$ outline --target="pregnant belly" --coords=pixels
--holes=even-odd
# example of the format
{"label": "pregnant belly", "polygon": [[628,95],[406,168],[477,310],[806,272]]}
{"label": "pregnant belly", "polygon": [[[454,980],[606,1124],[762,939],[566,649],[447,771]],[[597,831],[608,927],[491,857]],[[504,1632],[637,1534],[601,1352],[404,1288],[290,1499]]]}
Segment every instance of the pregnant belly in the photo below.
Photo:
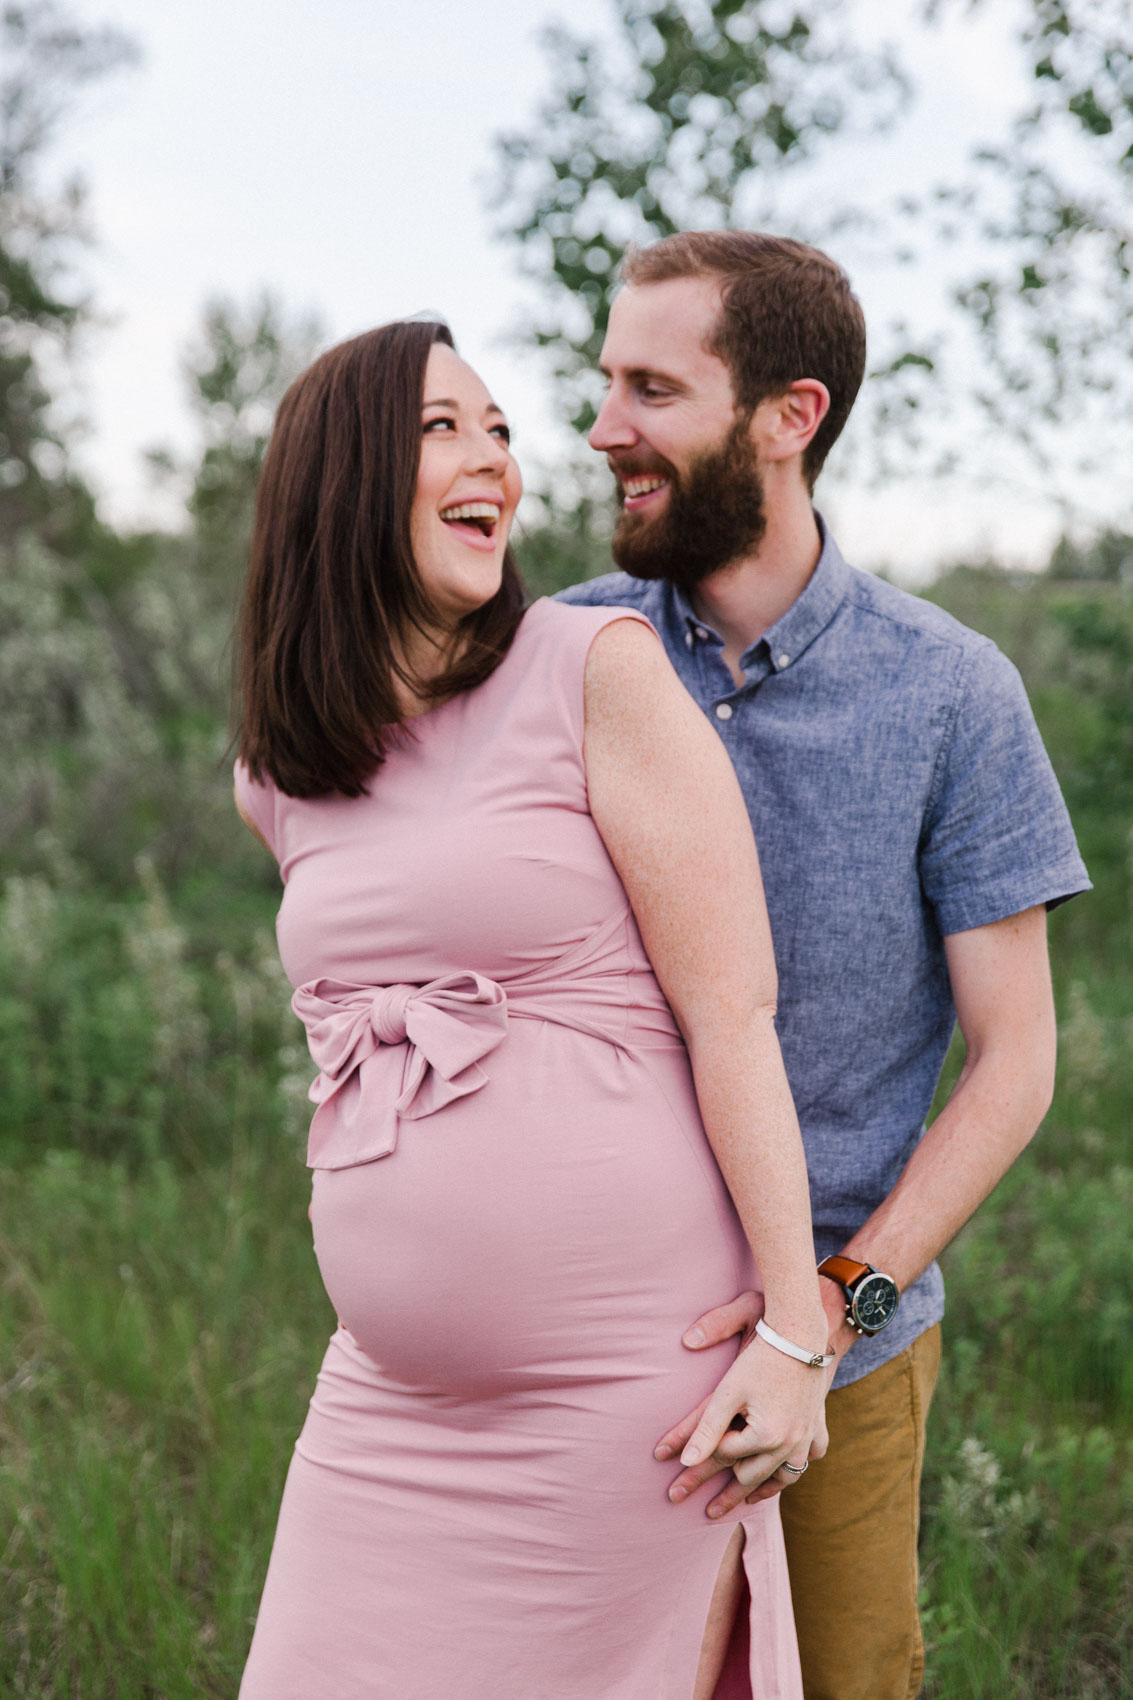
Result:
{"label": "pregnant belly", "polygon": [[754,1279],[746,1242],[701,1128],[684,1051],[651,1052],[648,1063],[571,1030],[533,1021],[513,1021],[507,1040],[490,1060],[488,1085],[426,1119],[402,1122],[397,1151],[373,1164],[315,1174],[313,1209],[316,1250],[327,1291],[344,1324],[387,1381],[423,1392],[471,1399],[592,1381],[666,1376],[693,1357],[680,1346],[680,1334],[700,1312],[731,1297]]}

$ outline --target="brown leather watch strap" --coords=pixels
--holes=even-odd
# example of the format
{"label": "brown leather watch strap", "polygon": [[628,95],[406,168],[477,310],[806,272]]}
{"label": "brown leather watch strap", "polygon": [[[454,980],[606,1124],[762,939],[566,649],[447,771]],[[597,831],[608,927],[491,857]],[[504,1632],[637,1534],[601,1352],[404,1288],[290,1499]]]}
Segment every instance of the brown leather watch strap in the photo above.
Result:
{"label": "brown leather watch strap", "polygon": [[848,1288],[870,1272],[871,1266],[840,1254],[833,1254],[823,1259],[817,1266],[820,1274],[828,1276]]}

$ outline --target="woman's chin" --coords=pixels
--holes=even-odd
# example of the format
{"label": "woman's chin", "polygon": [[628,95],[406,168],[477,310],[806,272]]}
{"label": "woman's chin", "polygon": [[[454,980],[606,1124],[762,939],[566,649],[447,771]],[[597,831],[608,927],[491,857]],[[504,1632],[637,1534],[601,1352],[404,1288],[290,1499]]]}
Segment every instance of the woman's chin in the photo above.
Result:
{"label": "woman's chin", "polygon": [[434,591],[435,603],[447,619],[455,625],[484,607],[500,590],[502,583],[502,562],[494,565],[492,571],[464,576],[461,583],[450,583]]}

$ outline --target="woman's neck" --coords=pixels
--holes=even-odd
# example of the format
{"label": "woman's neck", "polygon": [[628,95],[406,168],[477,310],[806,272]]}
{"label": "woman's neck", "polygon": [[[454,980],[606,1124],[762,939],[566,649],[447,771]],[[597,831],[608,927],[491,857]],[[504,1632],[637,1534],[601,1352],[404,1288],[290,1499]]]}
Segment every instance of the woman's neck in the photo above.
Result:
{"label": "woman's neck", "polygon": [[399,646],[397,659],[414,684],[408,684],[395,674],[394,686],[400,712],[404,719],[411,719],[435,706],[435,699],[426,693],[428,686],[451,668],[457,656],[458,640],[456,629],[438,628],[427,632],[411,631]]}

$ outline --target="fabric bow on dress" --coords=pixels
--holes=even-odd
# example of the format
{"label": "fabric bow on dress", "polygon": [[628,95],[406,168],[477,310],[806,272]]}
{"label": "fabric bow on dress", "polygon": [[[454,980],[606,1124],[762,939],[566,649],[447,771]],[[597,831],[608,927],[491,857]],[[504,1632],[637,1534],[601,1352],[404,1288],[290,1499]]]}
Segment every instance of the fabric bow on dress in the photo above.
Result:
{"label": "fabric bow on dress", "polygon": [[420,1119],[483,1087],[488,1078],[479,1063],[503,1041],[508,1027],[507,997],[497,982],[471,971],[453,974],[419,986],[408,984],[378,987],[318,979],[301,986],[292,997],[292,1008],[305,1025],[311,1054],[320,1072],[307,1094],[316,1107],[308,1143],[308,1165],[317,1169],[340,1169],[386,1156],[396,1148],[399,1118]]}

